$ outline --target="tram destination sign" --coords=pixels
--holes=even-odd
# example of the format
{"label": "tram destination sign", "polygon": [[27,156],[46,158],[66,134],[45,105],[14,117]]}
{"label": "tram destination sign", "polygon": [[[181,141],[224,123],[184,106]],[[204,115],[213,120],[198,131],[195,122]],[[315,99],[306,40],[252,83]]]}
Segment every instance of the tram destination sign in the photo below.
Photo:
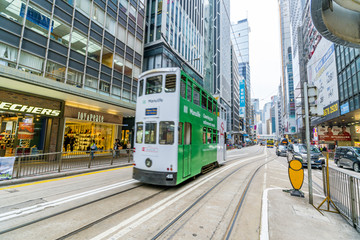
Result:
{"label": "tram destination sign", "polygon": [[145,111],[145,115],[148,116],[153,116],[157,115],[157,108],[147,108]]}

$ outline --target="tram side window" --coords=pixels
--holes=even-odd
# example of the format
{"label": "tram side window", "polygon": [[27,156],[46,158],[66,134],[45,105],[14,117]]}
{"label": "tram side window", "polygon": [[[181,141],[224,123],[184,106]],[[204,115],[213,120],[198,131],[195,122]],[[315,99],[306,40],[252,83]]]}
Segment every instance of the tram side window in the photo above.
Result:
{"label": "tram side window", "polygon": [[203,91],[202,96],[201,102],[202,106],[203,109],[207,109],[207,98],[205,93]]}
{"label": "tram side window", "polygon": [[175,92],[176,90],[176,75],[174,74],[168,74],[167,76],[166,74],[165,87],[165,92]]}
{"label": "tram side window", "polygon": [[208,101],[208,110],[211,114],[212,112],[212,102],[210,98]]}
{"label": "tram side window", "polygon": [[156,76],[150,77],[146,79],[146,95],[157,93],[160,93],[162,90],[162,76],[160,75],[161,76]]}
{"label": "tram side window", "polygon": [[217,139],[216,143],[219,143],[219,131],[215,131],[217,132]]}
{"label": "tram side window", "polygon": [[156,144],[156,132],[157,124],[155,123],[145,123],[145,143],[148,144]]}
{"label": "tram side window", "polygon": [[192,102],[192,86],[191,82],[188,81],[187,90],[187,100],[190,102]]}
{"label": "tram side window", "polygon": [[217,131],[215,130],[213,130],[213,139],[212,143],[217,143]]}
{"label": "tram side window", "polygon": [[208,129],[207,136],[207,143],[210,144],[211,144],[212,139],[211,135],[212,131],[209,127]]}
{"label": "tram side window", "polygon": [[178,133],[178,144],[181,145],[182,145],[182,137],[183,123],[179,122]]}
{"label": "tram side window", "polygon": [[213,102],[213,114],[217,115],[216,114],[216,104],[217,106],[216,102]]}
{"label": "tram side window", "polygon": [[205,126],[203,129],[203,144],[206,144],[207,143],[206,139],[207,135],[207,130]]}
{"label": "tram side window", "polygon": [[142,78],[139,83],[139,92],[138,96],[142,96],[143,94],[143,87],[144,81]]}
{"label": "tram side window", "polygon": [[175,125],[173,121],[161,121],[159,125],[159,144],[170,145],[174,143],[174,129]]}
{"label": "tram side window", "polygon": [[180,86],[180,91],[181,97],[185,99],[186,97],[186,82],[185,82],[182,80],[181,79]]}
{"label": "tram side window", "polygon": [[199,107],[200,103],[200,89],[198,87],[194,86],[193,96],[193,100],[194,104],[198,105]]}
{"label": "tram side window", "polygon": [[136,143],[142,143],[143,141],[143,126],[144,128],[143,122],[140,122],[136,123]]}

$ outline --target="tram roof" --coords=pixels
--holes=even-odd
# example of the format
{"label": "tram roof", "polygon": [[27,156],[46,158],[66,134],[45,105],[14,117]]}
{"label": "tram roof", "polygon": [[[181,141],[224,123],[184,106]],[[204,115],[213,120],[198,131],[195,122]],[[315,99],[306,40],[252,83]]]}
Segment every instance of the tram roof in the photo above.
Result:
{"label": "tram roof", "polygon": [[154,73],[172,72],[175,72],[181,69],[179,68],[158,68],[156,69],[152,69],[144,72],[138,77],[140,78],[146,75]]}

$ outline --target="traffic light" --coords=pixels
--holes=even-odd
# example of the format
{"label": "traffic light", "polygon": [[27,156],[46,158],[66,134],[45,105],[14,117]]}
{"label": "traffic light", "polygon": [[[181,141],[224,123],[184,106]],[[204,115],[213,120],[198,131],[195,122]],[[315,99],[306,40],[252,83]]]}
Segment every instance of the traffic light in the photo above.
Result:
{"label": "traffic light", "polygon": [[322,104],[319,104],[317,103],[318,93],[317,87],[313,85],[309,85],[307,88],[308,94],[309,111],[309,115],[312,116],[322,116],[323,114],[323,108]]}

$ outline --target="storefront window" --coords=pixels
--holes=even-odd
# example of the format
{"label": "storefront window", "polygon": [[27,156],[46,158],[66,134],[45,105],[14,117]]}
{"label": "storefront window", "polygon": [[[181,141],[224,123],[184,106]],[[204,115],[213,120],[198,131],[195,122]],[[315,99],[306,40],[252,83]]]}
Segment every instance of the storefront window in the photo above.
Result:
{"label": "storefront window", "polygon": [[95,140],[98,150],[111,150],[113,143],[115,131],[115,125],[112,124],[88,122],[79,120],[78,121],[72,120],[66,121],[63,149],[63,151],[69,152],[78,151],[88,151],[93,140]]}
{"label": "storefront window", "polygon": [[136,123],[136,143],[142,143],[143,141],[143,126],[144,128],[143,122],[140,122]]}
{"label": "storefront window", "polygon": [[45,60],[41,58],[28,53],[24,51],[21,51],[20,59],[19,62],[20,66],[19,69],[24,71],[32,73],[32,74],[41,75],[43,67],[44,61]]}
{"label": "storefront window", "polygon": [[[76,51],[84,55],[86,54],[87,38],[86,36],[79,32],[75,30],[73,30],[71,38],[71,49]],[[78,0],[77,2],[79,2]]]}
{"label": "storefront window", "polygon": [[15,48],[4,44],[2,43],[0,43],[0,65],[15,67],[16,65],[17,56],[18,52],[18,49]]}
{"label": "storefront window", "polygon": [[163,121],[165,122],[160,122],[159,127],[159,144],[161,144],[170,145],[174,143],[174,122],[172,121]]}
{"label": "storefront window", "polygon": [[156,144],[156,130],[157,124],[155,123],[145,123],[145,144]]}
{"label": "storefront window", "polygon": [[65,66],[63,66],[59,64],[49,61],[47,61],[46,70],[45,78],[46,77],[60,82],[64,82],[65,78]]}
{"label": "storefront window", "polygon": [[66,46],[68,46],[70,35],[70,26],[69,26],[56,18],[54,18],[54,28],[52,32],[51,33],[51,39],[52,39]]}

